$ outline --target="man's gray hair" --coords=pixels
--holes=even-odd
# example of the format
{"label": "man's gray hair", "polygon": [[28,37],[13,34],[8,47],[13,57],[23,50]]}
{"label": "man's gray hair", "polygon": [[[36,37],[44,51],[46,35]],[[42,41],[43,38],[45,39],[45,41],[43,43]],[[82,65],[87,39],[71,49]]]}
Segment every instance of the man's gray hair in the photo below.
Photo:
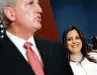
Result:
{"label": "man's gray hair", "polygon": [[7,25],[9,22],[9,21],[6,17],[4,13],[4,7],[10,7],[15,5],[17,0],[0,0],[0,18],[3,22],[6,27]]}

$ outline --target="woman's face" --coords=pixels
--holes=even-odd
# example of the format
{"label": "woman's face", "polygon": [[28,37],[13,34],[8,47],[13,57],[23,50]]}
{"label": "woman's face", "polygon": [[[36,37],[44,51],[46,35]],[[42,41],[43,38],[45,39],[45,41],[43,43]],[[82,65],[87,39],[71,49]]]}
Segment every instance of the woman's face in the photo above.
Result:
{"label": "woman's face", "polygon": [[82,44],[81,38],[80,37],[77,31],[75,30],[70,31],[68,32],[66,37],[67,41],[66,40],[68,50],[72,53],[70,54],[76,54],[81,52]]}

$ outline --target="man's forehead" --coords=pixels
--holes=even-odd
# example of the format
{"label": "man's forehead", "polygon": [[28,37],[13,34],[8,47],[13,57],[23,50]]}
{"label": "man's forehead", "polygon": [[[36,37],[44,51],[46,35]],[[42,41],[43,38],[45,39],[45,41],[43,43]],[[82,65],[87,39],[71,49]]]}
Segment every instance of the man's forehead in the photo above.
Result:
{"label": "man's forehead", "polygon": [[32,1],[39,2],[41,0],[23,0],[27,2]]}
{"label": "man's forehead", "polygon": [[23,3],[21,4],[27,4],[32,1],[33,2],[39,3],[39,0],[17,0],[18,5],[19,4]]}

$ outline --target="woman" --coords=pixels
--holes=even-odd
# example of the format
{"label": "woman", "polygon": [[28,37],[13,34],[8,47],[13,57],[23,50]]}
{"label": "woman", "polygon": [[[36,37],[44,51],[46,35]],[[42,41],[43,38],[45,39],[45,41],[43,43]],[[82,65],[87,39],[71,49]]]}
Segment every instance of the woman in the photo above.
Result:
{"label": "woman", "polygon": [[64,45],[66,52],[67,50],[68,55],[68,59],[71,67],[73,71],[74,75],[97,75],[97,65],[95,60],[89,57],[88,53],[87,55],[88,51],[87,45],[83,36],[81,32],[77,27],[73,26],[72,26],[70,27],[65,31],[64,31],[62,39],[62,41]]}

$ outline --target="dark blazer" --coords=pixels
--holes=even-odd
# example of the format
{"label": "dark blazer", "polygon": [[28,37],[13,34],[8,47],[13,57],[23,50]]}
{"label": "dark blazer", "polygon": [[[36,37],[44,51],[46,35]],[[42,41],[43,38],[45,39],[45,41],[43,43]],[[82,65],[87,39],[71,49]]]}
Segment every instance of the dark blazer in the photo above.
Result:
{"label": "dark blazer", "polygon": [[[49,41],[36,38],[35,37],[35,41],[38,48],[43,61],[44,67],[45,75],[73,75],[73,74],[70,67],[68,62],[67,62],[66,58],[63,57],[65,57],[65,53],[64,53],[63,49],[60,44],[52,42],[49,42]],[[0,40],[0,75],[35,75],[30,66],[24,58],[17,48],[5,34],[5,37],[4,38]]]}

